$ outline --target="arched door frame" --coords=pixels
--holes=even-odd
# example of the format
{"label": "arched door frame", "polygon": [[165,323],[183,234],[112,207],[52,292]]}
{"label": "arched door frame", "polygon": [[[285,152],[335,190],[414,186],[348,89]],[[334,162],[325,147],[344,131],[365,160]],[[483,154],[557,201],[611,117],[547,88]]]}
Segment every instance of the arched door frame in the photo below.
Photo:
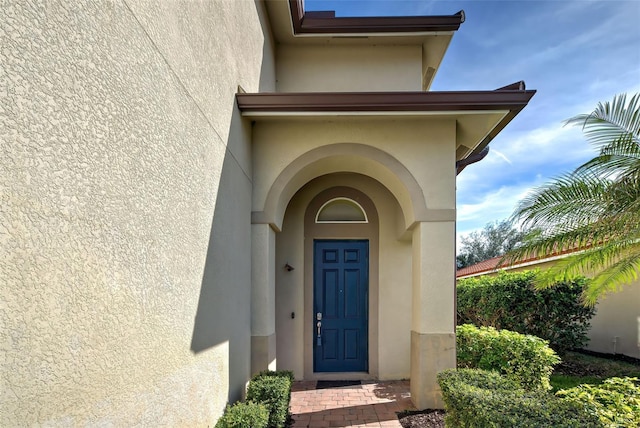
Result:
{"label": "arched door frame", "polygon": [[[379,225],[378,214],[374,203],[365,193],[352,187],[340,186],[330,188],[322,191],[313,198],[306,208],[304,220],[304,291],[304,321],[304,373],[305,379],[377,379],[378,375],[378,301]],[[314,239],[365,239],[369,241],[369,292],[368,347],[369,369],[368,373],[361,372],[353,373],[314,373],[313,368],[314,315],[313,308],[313,245]],[[358,203],[364,210],[368,218],[368,223],[316,223],[316,215],[319,209],[328,201],[340,197],[348,198]]]}

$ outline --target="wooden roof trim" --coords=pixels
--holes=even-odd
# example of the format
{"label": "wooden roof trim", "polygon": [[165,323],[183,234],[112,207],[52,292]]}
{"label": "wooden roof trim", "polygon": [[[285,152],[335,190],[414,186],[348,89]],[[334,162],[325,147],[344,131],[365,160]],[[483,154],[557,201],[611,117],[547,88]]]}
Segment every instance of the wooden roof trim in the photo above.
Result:
{"label": "wooden roof trim", "polygon": [[330,11],[314,12],[304,12],[303,0],[289,0],[294,34],[298,35],[305,34],[309,35],[316,34],[351,34],[427,32],[444,32],[457,31],[466,18],[463,10],[453,15],[431,16],[374,17],[335,17],[335,12]]}

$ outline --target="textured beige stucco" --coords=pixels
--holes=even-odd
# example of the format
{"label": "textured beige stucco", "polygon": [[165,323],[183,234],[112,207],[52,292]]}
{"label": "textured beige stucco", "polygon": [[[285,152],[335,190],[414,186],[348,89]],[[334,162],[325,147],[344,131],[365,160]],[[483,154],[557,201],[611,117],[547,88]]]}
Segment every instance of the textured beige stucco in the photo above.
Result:
{"label": "textured beige stucco", "polygon": [[[417,191],[407,188],[407,183],[398,178],[398,174],[372,157],[366,147],[372,147],[391,157],[406,169],[411,179],[417,184],[421,199],[428,209],[455,209],[454,183],[455,179],[455,120],[449,119],[423,118],[391,119],[379,118],[375,120],[323,120],[265,121],[256,123],[253,132],[254,185],[253,192],[253,210],[258,212],[264,210],[271,189],[285,169],[315,149],[334,144],[347,143],[353,145],[360,145],[362,149],[349,150],[348,154],[337,158],[335,154],[340,148],[325,155],[324,162],[322,158],[311,164],[305,165],[296,180],[296,190],[316,176],[330,172],[349,171],[371,176],[382,182],[396,197],[405,211],[405,218],[410,219],[409,209],[420,209],[411,202],[410,192]],[[291,197],[281,200],[280,206],[283,211]]]}
{"label": "textured beige stucco", "polygon": [[589,332],[589,341],[587,349],[599,352],[624,354],[636,358],[640,358],[640,279],[630,284],[625,285],[619,292],[610,294],[599,301],[596,307],[596,314],[591,321],[591,328]]}
{"label": "textured beige stucco", "polygon": [[[292,199],[288,207],[283,223],[282,232],[276,235],[275,310],[277,365],[278,369],[293,370],[297,379],[304,379],[304,334],[305,320],[304,301],[305,290],[304,283],[304,212],[312,197],[308,194],[306,198],[296,197]],[[286,263],[295,269],[289,272],[285,268]]]}
{"label": "textured beige stucco", "polygon": [[412,330],[420,334],[427,333],[453,333],[455,329],[455,316],[454,305],[450,304],[455,301],[455,238],[455,224],[452,220],[441,222],[421,222],[413,229],[413,261],[412,265],[413,277],[412,312]]}
{"label": "textured beige stucco", "polygon": [[431,409],[444,407],[441,390],[437,381],[437,374],[444,370],[456,367],[456,341],[454,333],[442,334],[421,334],[412,330],[411,335],[411,374],[410,387],[412,400],[417,409]]}
{"label": "textured beige stucco", "polygon": [[275,233],[271,227],[267,224],[251,224],[252,238],[252,251],[251,256],[252,278],[252,320],[251,325],[252,335],[257,336],[268,336],[275,333],[275,319],[274,315],[275,301]]}
{"label": "textured beige stucco", "polygon": [[261,24],[265,19],[260,3],[224,0],[209,2],[142,2],[98,1],[69,4],[64,2],[5,2],[0,9],[0,269],[3,291],[0,313],[1,357],[0,426],[52,425],[169,426],[212,426],[229,399],[240,398],[250,370],[250,224],[251,196],[250,129],[234,106],[234,94],[239,84],[248,91],[275,90],[275,74],[270,37]]}
{"label": "textured beige stucco", "polygon": [[251,329],[252,339],[251,354],[252,358],[251,369],[252,374],[269,369],[275,369],[276,365],[275,306],[276,295],[275,290],[275,233],[269,224],[251,224],[251,280],[252,284],[251,293]]}
{"label": "textured beige stucco", "polygon": [[442,408],[443,404],[436,376],[439,371],[450,368],[455,368],[456,362],[455,331],[455,221],[450,221],[418,223],[413,230],[412,242],[413,246],[412,272],[413,276],[412,302],[411,371],[411,390],[412,400],[417,409],[434,408]]}
{"label": "textured beige stucco", "polygon": [[346,45],[340,44],[296,46],[292,45],[280,45],[277,50],[277,91],[282,92],[341,92],[364,91],[422,91],[422,44],[410,45]]}

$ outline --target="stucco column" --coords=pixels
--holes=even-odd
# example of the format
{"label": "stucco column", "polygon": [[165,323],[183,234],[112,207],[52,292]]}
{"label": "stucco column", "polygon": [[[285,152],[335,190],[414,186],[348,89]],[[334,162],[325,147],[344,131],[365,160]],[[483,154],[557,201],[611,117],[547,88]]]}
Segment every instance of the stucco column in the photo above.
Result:
{"label": "stucco column", "polygon": [[454,368],[456,364],[455,333],[455,222],[451,221],[419,222],[413,230],[412,299],[411,366],[411,376],[410,385],[412,401],[418,409],[444,407],[436,377],[437,373],[448,368]]}
{"label": "stucco column", "polygon": [[275,304],[275,233],[269,224],[252,224],[251,228],[252,238],[251,267],[252,284],[251,305],[251,370],[253,374],[266,369],[275,370],[276,366]]}

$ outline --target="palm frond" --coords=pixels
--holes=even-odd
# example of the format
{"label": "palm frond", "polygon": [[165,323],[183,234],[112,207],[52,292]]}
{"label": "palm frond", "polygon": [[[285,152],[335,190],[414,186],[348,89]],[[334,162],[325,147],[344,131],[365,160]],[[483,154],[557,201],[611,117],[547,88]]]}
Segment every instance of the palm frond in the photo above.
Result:
{"label": "palm frond", "polygon": [[608,203],[603,197],[610,185],[610,181],[586,172],[580,175],[569,174],[556,178],[555,182],[536,188],[520,202],[511,218],[512,222],[520,222],[526,228],[542,228],[546,230],[550,228],[559,228],[558,231],[575,228],[597,220],[607,209]]}
{"label": "palm frond", "polygon": [[628,283],[637,279],[640,271],[640,243],[637,239],[633,240],[629,239],[624,242],[593,247],[577,253],[560,260],[547,270],[540,272],[535,281],[536,287],[540,289],[548,288],[560,281],[570,280],[582,275],[586,275],[593,278],[584,292],[583,297],[584,302],[589,305],[595,304],[599,296],[616,289],[623,283]]}
{"label": "palm frond", "polygon": [[587,172],[608,177],[626,175],[640,170],[640,143],[632,138],[630,134],[625,137],[621,138],[614,141],[602,148],[599,155],[580,166],[574,171],[577,173],[583,173]]}
{"label": "palm frond", "polygon": [[598,299],[604,297],[607,293],[618,291],[624,284],[628,284],[638,279],[640,268],[640,248],[636,248],[630,255],[622,258],[616,263],[598,273],[584,290],[583,299],[588,305],[594,305]]}
{"label": "palm frond", "polygon": [[[603,254],[607,251],[611,251],[619,246],[621,250],[630,243],[640,241],[640,215],[636,213],[621,215],[604,218],[597,223],[591,224],[557,233],[547,234],[537,230],[532,234],[528,235],[520,246],[507,253],[500,262],[500,265],[513,264],[528,260],[571,252],[581,251],[581,257],[593,254],[597,250]],[[587,267],[579,264],[578,270],[585,271]],[[590,271],[594,270],[594,266],[589,266]],[[572,259],[578,261],[582,259],[576,257]],[[560,265],[570,263],[565,261]],[[592,259],[597,261],[597,256]]]}
{"label": "palm frond", "polygon": [[599,103],[592,114],[576,116],[568,120],[566,124],[581,125],[588,141],[599,149],[599,155],[579,167],[573,172],[557,178],[549,184],[536,188],[520,202],[511,218],[512,222],[519,222],[523,227],[536,229],[537,233],[528,235],[523,244],[507,254],[500,263],[515,263],[527,260],[574,252],[537,277],[537,282],[540,287],[548,286],[559,279],[567,279],[580,274],[592,276],[593,280],[584,293],[585,303],[594,304],[601,295],[637,278],[640,272],[640,94],[636,94],[629,99],[624,94],[614,97],[613,102]]}
{"label": "palm frond", "polygon": [[621,94],[614,97],[611,102],[599,103],[595,110],[590,114],[576,116],[566,121],[566,124],[575,125],[581,125],[587,139],[592,144],[598,148],[606,146],[612,142],[629,135],[637,142],[640,137],[640,94],[634,94],[627,104],[626,94]]}

